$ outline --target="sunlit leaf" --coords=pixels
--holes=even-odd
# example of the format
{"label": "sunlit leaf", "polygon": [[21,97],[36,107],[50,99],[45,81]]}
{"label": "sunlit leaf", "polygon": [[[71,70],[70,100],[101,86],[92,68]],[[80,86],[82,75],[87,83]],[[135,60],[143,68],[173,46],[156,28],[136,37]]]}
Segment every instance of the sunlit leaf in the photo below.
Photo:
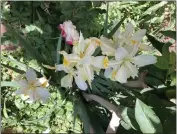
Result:
{"label": "sunlit leaf", "polygon": [[121,114],[122,117],[125,122],[130,126],[132,126],[130,127],[136,130],[140,130],[140,129],[137,122],[135,118],[135,113],[134,109],[126,107],[125,110],[124,108]]}
{"label": "sunlit leaf", "polygon": [[7,57],[1,56],[2,60],[6,60],[11,62],[12,63],[25,70],[27,69],[27,66],[24,64],[16,60],[9,57]]}
{"label": "sunlit leaf", "polygon": [[153,110],[148,106],[141,101],[142,100],[136,99],[135,112],[135,117],[140,127],[140,128],[143,133],[162,133],[163,131],[162,125],[160,120]]}
{"label": "sunlit leaf", "polygon": [[5,97],[4,101],[3,114],[5,118],[8,118],[9,117],[7,113],[6,104],[6,99]]}
{"label": "sunlit leaf", "polygon": [[1,81],[1,87],[19,87],[20,85],[15,81]]}
{"label": "sunlit leaf", "polygon": [[169,2],[165,1],[163,1],[159,3],[153,6],[152,6],[146,10],[143,14],[143,15],[150,14],[154,13],[155,12],[160,8],[167,4]]}
{"label": "sunlit leaf", "polygon": [[1,64],[1,65],[7,68],[16,72],[17,73],[24,74],[26,72],[17,68],[12,67],[8,65],[6,65],[2,63]]}

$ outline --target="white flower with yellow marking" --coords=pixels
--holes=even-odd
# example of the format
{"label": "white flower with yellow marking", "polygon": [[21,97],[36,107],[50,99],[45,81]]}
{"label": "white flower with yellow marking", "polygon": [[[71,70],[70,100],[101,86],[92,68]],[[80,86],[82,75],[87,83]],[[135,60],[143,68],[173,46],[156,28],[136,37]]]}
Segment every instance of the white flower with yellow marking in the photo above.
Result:
{"label": "white flower with yellow marking", "polygon": [[131,52],[135,44],[136,45],[137,45],[140,50],[152,50],[152,47],[141,43],[142,40],[146,33],[146,31],[145,29],[141,29],[137,31],[133,34],[134,30],[134,26],[130,23],[128,23],[124,32],[121,33],[119,29],[117,30],[113,36],[113,40],[107,38],[102,36],[101,39],[100,37],[102,43],[101,44],[102,53],[105,55],[109,56],[113,56],[115,52],[118,47],[122,47],[126,48],[128,52]]}
{"label": "white flower with yellow marking", "polygon": [[[63,55],[63,64],[57,65],[55,67],[57,71],[61,71],[62,70],[69,74],[61,80],[61,82],[62,86],[69,87],[73,86],[72,85],[73,77],[75,78],[75,81],[78,86],[81,90],[86,90],[86,84],[83,84],[87,81],[91,86],[91,83],[94,78],[94,71],[97,71],[97,74],[101,68],[107,68],[108,66],[108,58],[104,56],[102,56],[96,57],[92,56],[96,49],[101,44],[100,40],[94,37],[93,37],[86,39],[85,40],[81,32],[80,35],[80,37],[78,42],[75,42],[73,48],[73,52],[70,54],[68,54],[64,51],[60,51],[59,53]],[[63,84],[62,83],[65,83],[68,82],[68,85],[66,86]],[[97,61],[96,63],[95,65],[95,61]],[[70,79],[67,81],[65,80]]]}
{"label": "white flower with yellow marking", "polygon": [[69,67],[65,67],[62,65],[56,65],[56,71],[64,71],[68,74],[62,78],[61,81],[61,86],[67,88],[71,88],[72,86],[73,80],[75,80],[75,82],[79,89],[84,90],[86,90],[88,86],[87,86],[86,82],[86,78],[85,80],[84,78],[83,74],[84,75],[81,70],[80,68],[78,71],[73,68]]}
{"label": "white flower with yellow marking", "polygon": [[120,47],[116,50],[115,55],[115,60],[110,61],[109,64],[109,68],[105,70],[105,77],[110,78],[113,80],[115,80],[121,83],[126,83],[128,78],[132,77],[133,78],[137,77],[138,75],[138,67],[146,66],[147,65],[156,63],[157,61],[156,57],[151,55],[141,55],[135,56],[138,50],[138,47],[136,46],[134,46],[132,51],[130,54],[125,48],[121,47]]}
{"label": "white flower with yellow marking", "polygon": [[49,98],[50,94],[45,88],[48,86],[49,86],[48,81],[45,77],[39,78],[37,78],[35,71],[32,69],[28,69],[25,75],[23,76],[25,77],[21,76],[16,79],[16,80],[19,84],[20,85],[20,89],[19,89],[14,93],[17,95],[21,94],[25,96],[29,97],[29,101],[27,102],[33,102],[40,99],[45,103],[48,98]]}

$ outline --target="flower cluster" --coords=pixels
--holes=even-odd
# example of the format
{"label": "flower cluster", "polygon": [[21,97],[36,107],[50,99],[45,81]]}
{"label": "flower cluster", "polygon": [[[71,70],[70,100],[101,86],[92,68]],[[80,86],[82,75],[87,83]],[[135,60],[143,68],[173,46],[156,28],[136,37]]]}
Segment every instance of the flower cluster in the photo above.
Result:
{"label": "flower cluster", "polygon": [[[67,21],[59,25],[59,29],[61,30],[62,35],[65,39],[67,44],[72,45],[72,53],[67,53],[64,51],[59,51],[59,54],[63,55],[63,60],[62,64],[55,65],[55,67],[51,67],[47,65],[43,65],[50,69],[54,69],[57,71],[63,71],[68,74],[61,79],[61,86],[67,88],[73,87],[73,79],[80,90],[87,90],[89,84],[91,88],[91,84],[94,78],[95,71],[98,75],[101,69],[105,70],[104,74],[106,78],[110,78],[113,81],[117,81],[121,83],[127,83],[127,79],[131,77],[134,78],[138,76],[138,68],[147,65],[156,63],[157,60],[155,56],[149,55],[138,55],[139,50],[151,50],[152,48],[146,45],[141,43],[142,39],[146,32],[146,30],[144,29],[139,30],[134,33],[134,26],[130,23],[128,24],[124,32],[120,32],[119,29],[114,34],[112,40],[102,36],[100,38],[92,37],[84,39],[83,35],[80,31],[80,35],[76,30],[76,26],[73,25],[71,21]],[[22,86],[20,89],[16,91],[16,94],[22,94],[28,97],[30,102],[34,102],[36,100],[41,99],[44,103],[50,95],[48,91],[43,89],[49,85],[47,79],[43,77],[41,78],[37,78],[36,73],[32,69],[28,69],[26,74],[21,76],[17,78],[18,83]],[[102,56],[94,56],[95,50],[100,47],[102,52]]]}
{"label": "flower cluster", "polygon": [[[56,70],[59,71],[64,71],[68,74],[62,78],[61,81],[61,86],[66,87],[72,87],[73,80],[74,78],[75,82],[77,85],[81,90],[86,90],[88,87],[86,81],[91,85],[91,83],[94,78],[94,71],[99,72],[100,69],[108,67],[107,66],[108,58],[105,56],[94,57],[93,55],[97,47],[99,47],[101,43],[100,40],[94,37],[86,39],[85,40],[81,32],[80,35],[79,41],[77,41],[74,43],[73,50],[71,54],[68,54],[64,51],[60,51],[59,53],[63,55],[63,63],[55,66]],[[95,64],[95,61],[96,60],[100,63]]]}
{"label": "flower cluster", "polygon": [[[88,86],[86,83],[86,80],[91,86],[91,83],[94,78],[94,72],[98,72],[96,73],[99,74],[100,69],[105,69],[105,74],[104,72],[105,77],[109,78],[114,81],[117,81],[121,83],[127,83],[127,79],[131,77],[134,78],[138,76],[138,68],[147,65],[156,63],[156,57],[151,55],[136,55],[141,50],[149,50],[153,49],[149,46],[141,43],[142,40],[147,30],[143,29],[139,30],[134,33],[134,27],[130,22],[126,27],[125,32],[119,32],[119,28],[113,36],[112,40],[102,36],[100,39],[93,37],[85,39],[84,38],[81,32],[80,34],[79,41],[76,37],[78,36],[78,32],[76,32],[76,28],[70,20],[59,25],[62,26],[62,34],[69,35],[72,40],[73,49],[71,54],[68,54],[64,51],[58,52],[63,55],[63,63],[55,66],[57,71],[64,71],[68,74],[61,79],[61,86],[66,87],[72,87],[73,77],[78,87],[82,90],[86,90]],[[102,52],[102,56],[92,56],[97,47],[101,47]],[[64,36],[67,42],[69,40]]]}

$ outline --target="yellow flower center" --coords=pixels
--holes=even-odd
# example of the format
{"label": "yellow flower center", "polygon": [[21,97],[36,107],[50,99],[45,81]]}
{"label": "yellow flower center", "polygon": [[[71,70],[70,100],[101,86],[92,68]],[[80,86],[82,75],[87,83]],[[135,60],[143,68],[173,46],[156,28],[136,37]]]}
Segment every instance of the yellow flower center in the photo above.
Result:
{"label": "yellow flower center", "polygon": [[114,70],[112,73],[112,77],[111,75],[112,79],[116,79],[115,78],[117,72]]}
{"label": "yellow flower center", "polygon": [[109,63],[108,57],[105,57],[103,62],[104,66],[104,68],[107,68],[108,67],[108,63]]}
{"label": "yellow flower center", "polygon": [[44,88],[47,87],[48,81],[47,80],[40,86]]}
{"label": "yellow flower center", "polygon": [[69,65],[69,61],[65,58],[67,57],[64,57],[63,62],[64,66],[68,66]]}
{"label": "yellow flower center", "polygon": [[80,52],[80,56],[79,54],[80,58],[82,58],[84,57],[84,53]]}
{"label": "yellow flower center", "polygon": [[98,39],[94,39],[96,38],[92,39],[92,41],[95,41],[97,45],[101,46],[101,41]]}
{"label": "yellow flower center", "polygon": [[131,40],[132,45],[134,45],[138,43],[137,41],[133,40]]}
{"label": "yellow flower center", "polygon": [[32,90],[36,89],[35,82],[29,82],[31,83],[27,83],[29,84],[29,88],[27,89]]}

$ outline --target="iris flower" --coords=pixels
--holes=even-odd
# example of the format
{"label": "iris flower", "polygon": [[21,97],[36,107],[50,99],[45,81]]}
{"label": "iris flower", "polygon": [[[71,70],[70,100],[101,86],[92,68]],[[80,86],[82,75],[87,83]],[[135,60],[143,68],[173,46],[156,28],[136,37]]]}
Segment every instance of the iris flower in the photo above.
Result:
{"label": "iris flower", "polygon": [[138,47],[136,46],[135,45],[131,53],[128,52],[125,48],[121,47],[117,48],[117,49],[115,53],[115,60],[112,60],[110,61],[108,66],[109,66],[105,71],[105,77],[110,78],[115,81],[117,81],[121,83],[127,83],[127,79],[131,77],[134,78],[138,76],[138,68],[144,66],[156,63],[157,61],[156,57],[151,55],[137,55],[139,56],[134,55],[138,52]]}
{"label": "iris flower", "polygon": [[17,95],[21,94],[29,98],[29,101],[27,102],[31,102],[31,103],[35,101],[40,99],[45,103],[48,98],[49,98],[50,94],[45,88],[49,86],[48,81],[45,77],[37,78],[35,71],[33,69],[29,69],[27,70],[25,75],[18,76],[16,79],[16,80],[19,84],[20,85],[20,89],[19,89],[14,93]]}
{"label": "iris flower", "polygon": [[118,47],[123,47],[127,49],[127,51],[131,52],[135,44],[136,45],[137,45],[140,51],[141,50],[152,50],[152,47],[144,44],[142,43],[141,42],[146,33],[146,31],[145,29],[141,29],[137,31],[134,34],[134,26],[130,23],[128,23],[124,32],[121,33],[119,29],[117,30],[113,36],[113,39],[109,39],[105,37],[102,36],[100,39],[101,39],[102,44],[101,46],[102,52],[104,55],[113,56],[115,52]]}

